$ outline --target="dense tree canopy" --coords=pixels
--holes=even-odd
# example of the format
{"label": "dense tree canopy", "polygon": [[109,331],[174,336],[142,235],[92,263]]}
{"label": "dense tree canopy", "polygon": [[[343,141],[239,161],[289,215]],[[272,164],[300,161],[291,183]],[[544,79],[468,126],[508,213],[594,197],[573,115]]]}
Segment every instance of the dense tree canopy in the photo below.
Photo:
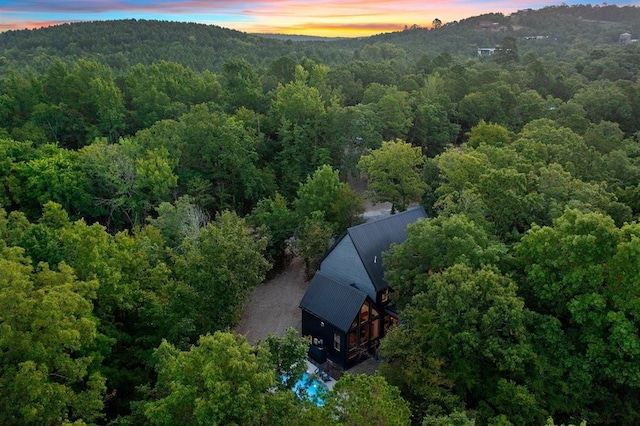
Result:
{"label": "dense tree canopy", "polygon": [[[449,24],[431,16],[433,28],[414,27],[369,38],[319,41],[249,35],[213,26],[135,20],[69,24],[31,31],[6,31],[0,37],[0,380],[0,422],[10,424],[108,423],[113,424],[235,423],[242,424],[544,424],[636,424],[640,394],[640,230],[640,93],[640,49],[636,43],[620,44],[620,34],[640,29],[640,10],[636,7],[562,5],[504,15],[489,14]],[[381,342],[379,377],[344,376],[321,408],[295,396],[288,386],[302,371],[306,341],[289,332],[254,346],[228,331],[238,320],[249,291],[297,255],[306,259],[308,278],[335,237],[362,220],[363,201],[347,182],[367,180],[369,202],[388,201],[398,210],[420,203],[430,216],[408,227],[407,239],[384,255],[385,271],[400,322]],[[477,57],[477,47],[498,46],[497,55]]]}

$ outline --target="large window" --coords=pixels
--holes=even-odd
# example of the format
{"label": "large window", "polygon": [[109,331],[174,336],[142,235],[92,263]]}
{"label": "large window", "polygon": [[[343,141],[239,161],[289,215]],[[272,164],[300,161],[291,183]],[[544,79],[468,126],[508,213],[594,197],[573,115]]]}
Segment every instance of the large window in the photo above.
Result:
{"label": "large window", "polygon": [[360,340],[361,344],[364,343],[368,342],[370,339],[370,332],[369,327],[370,329],[370,325],[368,322],[367,324],[363,324],[360,328]]}
{"label": "large window", "polygon": [[369,321],[369,304],[370,303],[366,302],[362,305],[360,312],[360,320],[361,324],[363,324]]}
{"label": "large window", "polygon": [[371,339],[373,340],[377,339],[379,337],[380,329],[380,320],[378,319],[376,319],[372,321],[371,328],[372,326]]}
{"label": "large window", "polygon": [[349,359],[352,359],[356,357],[358,353],[357,348],[358,350],[358,346],[357,331],[353,330],[349,332],[348,337],[348,347]]}

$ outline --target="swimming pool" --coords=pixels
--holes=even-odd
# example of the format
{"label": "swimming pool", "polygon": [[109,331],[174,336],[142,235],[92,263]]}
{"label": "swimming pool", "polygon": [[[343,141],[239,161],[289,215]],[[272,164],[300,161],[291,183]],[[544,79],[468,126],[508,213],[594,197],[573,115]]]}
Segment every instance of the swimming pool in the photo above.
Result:
{"label": "swimming pool", "polygon": [[302,377],[296,382],[292,388],[293,392],[300,398],[306,397],[310,402],[314,403],[318,406],[324,406],[324,398],[328,391],[326,386],[316,378],[305,372]]}

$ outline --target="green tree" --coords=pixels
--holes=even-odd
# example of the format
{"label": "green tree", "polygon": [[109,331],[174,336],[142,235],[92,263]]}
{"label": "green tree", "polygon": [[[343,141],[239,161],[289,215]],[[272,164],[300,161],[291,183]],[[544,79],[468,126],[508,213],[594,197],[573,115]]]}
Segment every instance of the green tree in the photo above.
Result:
{"label": "green tree", "polygon": [[427,102],[416,105],[415,110],[414,123],[410,133],[410,137],[414,143],[419,143],[431,157],[443,151],[449,145],[455,142],[460,131],[460,125],[451,122],[449,111],[442,105],[438,103]]}
{"label": "green tree", "polygon": [[65,264],[58,265],[58,271],[51,270],[43,262],[35,270],[20,248],[8,248],[0,240],[0,267],[3,272],[0,276],[0,345],[2,352],[0,359],[0,385],[4,390],[0,395],[0,422],[6,424],[57,424],[76,421],[93,422],[101,418],[105,380],[99,371],[105,353],[104,338],[97,330],[97,320],[92,314],[92,301],[95,297],[98,284],[95,280],[84,282],[75,279],[73,270]]}
{"label": "green tree", "polygon": [[78,149],[90,143],[97,137],[107,137],[113,143],[125,128],[125,112],[123,95],[114,80],[111,69],[107,66],[91,60],[81,59],[69,66],[59,59],[47,70],[43,78],[43,89],[47,97],[46,105],[50,105],[49,113],[36,115],[38,125],[46,126],[52,135],[52,139],[68,148]]}
{"label": "green tree", "polygon": [[517,43],[517,39],[511,36],[506,36],[502,41],[498,50],[496,54],[495,60],[499,63],[504,64],[510,62],[516,62],[519,60],[519,56]]}
{"label": "green tree", "polygon": [[105,209],[107,226],[122,230],[122,227],[142,224],[149,213],[162,202],[170,199],[172,191],[177,185],[177,176],[173,173],[174,165],[167,150],[162,147],[151,150],[144,149],[134,140],[126,139],[117,144],[95,143],[84,148],[80,153],[86,173],[93,183],[93,193],[96,204]]}
{"label": "green tree", "polygon": [[442,415],[451,411],[463,409],[461,401],[452,391],[453,381],[444,374],[444,361],[432,355],[429,351],[431,344],[430,338],[423,331],[420,327],[403,325],[390,328],[381,343],[379,351],[384,360],[377,370],[389,383],[399,389],[403,398],[409,403],[413,418],[421,418],[426,415]]}
{"label": "green tree", "polygon": [[175,203],[163,202],[156,208],[157,214],[157,218],[147,217],[149,223],[160,231],[167,245],[174,249],[180,249],[185,239],[192,241],[196,240],[202,228],[206,227],[210,221],[210,217],[206,211],[192,202],[190,196],[182,196]]}
{"label": "green tree", "polygon": [[515,102],[515,113],[510,120],[512,128],[519,129],[531,120],[541,118],[547,117],[549,105],[554,101],[546,100],[535,90],[527,90],[517,94]]}
{"label": "green tree", "polygon": [[412,203],[418,202],[427,188],[427,184],[421,180],[421,172],[425,159],[419,149],[401,140],[384,142],[380,148],[362,156],[358,164],[358,169],[367,176],[369,185],[368,196],[374,202],[392,202],[392,213],[396,210],[404,211]]}
{"label": "green tree", "polygon": [[178,119],[180,115],[185,114],[190,106],[202,103],[222,103],[222,88],[217,76],[209,72],[198,74],[192,69],[174,62],[160,61],[147,66],[139,63],[130,68],[125,78],[126,92],[131,109],[132,130],[147,129],[158,121],[168,119]]}
{"label": "green tree", "polygon": [[504,147],[510,145],[511,141],[511,137],[507,129],[499,124],[491,123],[487,123],[482,119],[478,124],[471,129],[468,135],[467,144],[472,147],[477,148],[481,145],[484,144],[496,147]]}
{"label": "green tree", "polygon": [[467,94],[462,98],[458,104],[458,115],[463,124],[463,129],[465,130],[475,126],[482,120],[488,122],[501,123],[505,123],[505,114],[502,105],[503,99],[497,91],[475,91]]}
{"label": "green tree", "polygon": [[333,105],[328,109],[323,136],[338,142],[334,145],[339,152],[331,152],[331,158],[339,158],[340,171],[343,176],[350,174],[354,175],[357,171],[356,166],[359,159],[369,149],[379,148],[382,140],[382,129],[374,111],[370,105],[359,105],[344,107]]}
{"label": "green tree", "polygon": [[276,79],[278,83],[284,84],[288,83],[295,79],[296,62],[289,57],[284,56],[275,60],[270,64],[269,69],[269,73]]}
{"label": "green tree", "polygon": [[301,222],[315,211],[322,212],[325,221],[333,227],[334,234],[338,234],[357,223],[360,216],[364,209],[363,203],[359,196],[350,188],[348,184],[340,181],[338,172],[327,165],[323,165],[316,170],[313,175],[308,176],[305,182],[300,184],[294,204],[296,213]]}
{"label": "green tree", "polygon": [[184,297],[184,308],[195,326],[191,337],[222,329],[236,323],[239,318],[240,311],[250,289],[262,282],[270,265],[263,255],[267,242],[266,238],[256,238],[244,219],[231,212],[226,211],[220,214],[207,227],[202,229],[194,241],[185,240],[183,244],[183,252],[176,257],[175,273],[177,278],[189,286],[191,293]]}
{"label": "green tree", "polygon": [[279,377],[287,377],[279,386],[284,389],[291,389],[294,384],[300,379],[307,368],[306,358],[309,347],[309,343],[308,339],[297,336],[297,331],[292,327],[288,327],[282,337],[272,334],[267,337],[262,346],[268,350],[268,358],[273,366],[273,368]]}
{"label": "green tree", "polygon": [[622,89],[611,82],[605,80],[592,83],[591,85],[578,91],[571,100],[583,107],[586,112],[586,116],[592,123],[598,123],[603,120],[618,123],[623,130],[630,129],[632,118],[632,112],[629,98]]}
{"label": "green tree", "polygon": [[460,214],[447,217],[441,216],[431,219],[420,220],[407,226],[407,238],[402,244],[393,245],[389,251],[383,254],[385,269],[385,278],[393,290],[392,298],[399,308],[404,307],[415,294],[422,292],[424,288],[417,286],[426,271],[430,274],[440,272],[457,264],[464,264],[474,268],[479,268],[485,264],[498,264],[506,253],[506,248],[488,234],[484,228],[476,224],[464,215]]}
{"label": "green tree", "polygon": [[465,411],[455,411],[448,415],[442,416],[428,415],[424,417],[422,422],[422,426],[475,426],[475,420],[472,416],[471,419]]}
{"label": "green tree", "polygon": [[460,125],[455,123],[455,115],[454,105],[446,92],[446,83],[444,78],[437,72],[426,77],[422,88],[412,93],[412,101],[414,113],[413,124],[409,133],[408,140],[414,144],[421,145],[428,156],[432,157],[441,152],[457,139],[461,129]]}
{"label": "green tree", "polygon": [[282,195],[277,192],[273,198],[264,199],[258,202],[251,215],[247,217],[247,221],[258,230],[265,232],[268,237],[268,243],[266,251],[267,258],[272,263],[274,270],[283,266],[287,260],[287,240],[294,235],[296,227],[296,220],[295,213],[290,209],[286,200]]}
{"label": "green tree", "polygon": [[369,104],[377,116],[379,122],[383,124],[383,128],[382,133],[384,140],[402,139],[406,138],[412,121],[411,106],[408,93],[400,90],[395,86],[387,86],[373,82],[365,91],[363,99],[363,104]]}
{"label": "green tree", "polygon": [[607,121],[601,121],[597,124],[590,124],[584,135],[584,139],[586,144],[593,147],[600,153],[606,154],[621,148],[623,144],[624,133],[620,129],[620,124]]}
{"label": "green tree", "polygon": [[261,83],[258,75],[251,65],[245,59],[234,59],[224,63],[221,80],[226,107],[228,112],[232,112],[241,107],[245,107],[254,111],[263,112],[264,107],[262,103],[263,96]]}
{"label": "green tree", "polygon": [[305,261],[305,274],[308,280],[312,278],[319,264],[319,261],[329,247],[331,239],[333,235],[333,226],[324,219],[324,214],[320,211],[313,211],[309,216],[305,217],[296,231],[296,249],[298,253]]}
{"label": "green tree", "polygon": [[[101,370],[107,379],[106,384],[111,391],[105,399],[109,401],[105,408],[109,415],[128,414],[130,401],[134,399],[135,388],[148,382],[152,376],[149,367],[151,351],[165,338],[180,342],[191,332],[193,327],[180,305],[184,284],[172,280],[168,253],[159,231],[151,227],[137,229],[134,233],[122,232],[115,235],[108,234],[103,226],[96,223],[89,226],[82,220],[70,222],[67,214],[60,205],[50,202],[45,205],[43,213],[37,224],[24,224],[16,217],[9,217],[2,235],[5,239],[21,246],[34,263],[48,262],[52,269],[61,271],[66,262],[72,268],[75,279],[84,282],[97,283],[91,302],[91,310],[96,319],[97,330],[104,343],[114,344],[112,350],[102,361]],[[112,392],[117,388],[117,397]]]}
{"label": "green tree", "polygon": [[13,198],[20,203],[25,212],[34,218],[39,215],[42,207],[45,203],[52,201],[60,204],[71,214],[77,217],[86,216],[92,216],[97,212],[93,211],[90,181],[84,170],[81,156],[76,152],[51,146],[44,146],[40,151],[39,157],[16,165],[14,169],[21,185],[12,185]]}
{"label": "green tree", "polygon": [[395,386],[388,384],[384,377],[377,375],[373,376],[362,374],[357,375],[347,374],[338,380],[334,387],[327,397],[323,409],[333,420],[336,424],[347,425],[410,425],[411,412],[407,403],[401,396],[399,391]]}
{"label": "green tree", "polygon": [[[583,214],[574,210],[567,210],[564,215],[554,221],[554,227],[544,227],[534,226],[530,232],[525,235],[517,248],[519,258],[527,274],[527,278],[521,285],[521,289],[526,296],[528,305],[540,312],[564,318],[568,313],[571,300],[578,294],[600,293],[605,271],[606,260],[611,258],[615,252],[618,240],[618,231],[611,219],[600,214],[589,213]],[[547,250],[543,247],[553,247],[553,250]]]}
{"label": "green tree", "polygon": [[277,130],[275,162],[280,191],[286,196],[292,198],[299,184],[318,167],[324,164],[332,164],[331,157],[332,148],[326,139],[322,138],[321,132],[326,114],[325,105],[319,90],[308,83],[309,73],[301,66],[297,66],[295,80],[285,85],[279,84],[275,91],[274,97],[272,101],[269,116]]}
{"label": "green tree", "polygon": [[113,80],[95,79],[90,82],[89,87],[92,99],[96,108],[96,126],[99,136],[106,136],[109,141],[113,143],[118,140],[125,128],[125,112],[123,96],[120,90]]}
{"label": "green tree", "polygon": [[[212,111],[204,106],[196,106],[187,114],[181,117],[180,146],[178,173],[184,184],[188,185],[187,193],[195,198],[196,203],[209,210],[220,211],[226,209],[233,209],[239,212],[248,211],[253,204],[263,197],[272,188],[265,188],[268,182],[264,182],[256,166],[258,156],[256,151],[257,141],[256,135],[245,127],[243,123],[235,117]],[[198,199],[198,195],[189,190],[189,186],[199,179],[209,185],[208,194],[215,203],[204,204]]]}
{"label": "green tree", "polygon": [[151,424],[160,425],[236,424],[241,425],[259,425],[266,414],[266,400],[271,397],[268,390],[275,385],[275,375],[268,358],[268,351],[252,348],[243,337],[219,331],[211,335],[202,336],[197,345],[192,346],[189,351],[180,351],[165,341],[158,348],[155,354],[158,379],[153,392],[153,400],[143,404],[144,415]]}

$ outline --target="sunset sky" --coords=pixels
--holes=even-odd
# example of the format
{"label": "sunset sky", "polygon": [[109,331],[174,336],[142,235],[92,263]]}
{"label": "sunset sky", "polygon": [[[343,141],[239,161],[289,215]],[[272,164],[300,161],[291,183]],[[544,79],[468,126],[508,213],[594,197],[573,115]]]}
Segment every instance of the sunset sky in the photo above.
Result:
{"label": "sunset sky", "polygon": [[[122,19],[152,19],[213,24],[246,32],[277,33],[355,37],[400,30],[406,25],[429,26],[436,17],[445,23],[491,12],[509,13],[528,8],[536,9],[559,3],[554,1],[500,0],[489,1],[471,0],[325,0],[264,0],[61,0],[0,0],[0,31],[15,29],[34,28],[67,22]],[[634,1],[617,1],[606,2],[611,5],[631,5]],[[568,5],[586,3],[578,1],[566,1]]]}

